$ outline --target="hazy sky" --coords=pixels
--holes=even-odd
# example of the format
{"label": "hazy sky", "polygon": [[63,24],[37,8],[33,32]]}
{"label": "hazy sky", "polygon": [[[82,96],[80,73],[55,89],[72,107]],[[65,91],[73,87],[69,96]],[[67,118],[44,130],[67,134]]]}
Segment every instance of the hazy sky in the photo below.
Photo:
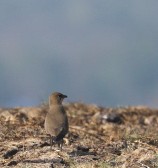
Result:
{"label": "hazy sky", "polygon": [[94,0],[77,0],[57,1],[47,0],[43,1],[39,0],[0,0],[0,76],[1,80],[0,85],[0,106],[26,106],[37,105],[46,100],[52,91],[59,91],[68,95],[67,102],[78,101],[89,103],[93,103],[104,106],[131,105],[146,105],[154,107],[158,107],[158,21],[158,0],[127,0],[102,0],[98,1]]}

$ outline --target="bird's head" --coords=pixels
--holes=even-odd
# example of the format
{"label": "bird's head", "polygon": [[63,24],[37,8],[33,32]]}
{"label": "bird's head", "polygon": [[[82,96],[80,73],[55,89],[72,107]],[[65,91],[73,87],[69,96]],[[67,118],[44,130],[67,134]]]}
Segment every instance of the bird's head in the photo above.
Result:
{"label": "bird's head", "polygon": [[49,105],[61,105],[64,98],[67,98],[67,96],[63,94],[58,92],[55,92],[51,94],[49,98]]}

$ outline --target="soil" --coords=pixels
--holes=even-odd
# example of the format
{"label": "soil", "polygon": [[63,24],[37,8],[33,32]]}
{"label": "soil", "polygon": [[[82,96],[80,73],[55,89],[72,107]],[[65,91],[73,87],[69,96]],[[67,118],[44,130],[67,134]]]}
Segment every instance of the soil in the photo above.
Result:
{"label": "soil", "polygon": [[122,168],[154,168],[158,167],[158,109],[152,109],[144,106],[130,107],[105,108],[94,105],[89,105],[81,103],[70,103],[64,105],[68,115],[70,127],[69,134],[64,139],[64,143],[62,152],[58,148],[54,143],[53,149],[50,150],[49,138],[46,134],[44,128],[44,122],[45,116],[48,110],[48,105],[42,105],[38,107],[27,107],[5,108],[0,108],[0,167],[15,167],[19,168],[24,167],[31,168],[65,167],[76,168],[74,167],[91,168],[109,168],[113,167]]}

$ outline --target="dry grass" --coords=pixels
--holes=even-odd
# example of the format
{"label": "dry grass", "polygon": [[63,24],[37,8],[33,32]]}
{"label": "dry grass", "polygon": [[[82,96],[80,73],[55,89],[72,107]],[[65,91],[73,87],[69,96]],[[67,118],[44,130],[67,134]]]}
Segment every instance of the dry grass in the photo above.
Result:
{"label": "dry grass", "polygon": [[92,167],[97,168],[124,168],[128,167],[133,168],[147,167],[154,168],[158,167],[158,135],[157,131],[158,125],[158,110],[141,106],[137,107],[104,108],[93,105],[87,105],[79,103],[66,104],[65,107],[68,113],[70,125],[70,132],[65,140],[65,144],[62,151],[56,151],[57,147],[52,151],[49,150],[48,138],[46,136],[43,126],[45,115],[47,111],[47,106],[24,108],[4,109],[0,109],[0,167],[10,166],[21,167],[65,167],[75,168],[73,167],[86,168]]}

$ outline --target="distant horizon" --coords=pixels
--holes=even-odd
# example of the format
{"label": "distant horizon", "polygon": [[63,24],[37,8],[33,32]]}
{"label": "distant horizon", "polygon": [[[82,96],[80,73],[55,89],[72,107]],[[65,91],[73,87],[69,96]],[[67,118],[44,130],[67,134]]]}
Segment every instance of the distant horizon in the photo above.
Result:
{"label": "distant horizon", "polygon": [[[126,107],[140,107],[138,106],[143,107],[153,108],[157,109],[158,107],[158,106],[151,105],[145,104],[124,104],[120,105],[122,104],[114,105],[107,105],[109,104],[103,105],[98,103],[92,102],[85,102],[81,100],[77,100],[79,101],[64,101],[63,104],[65,105],[71,103],[79,103],[83,104],[81,103],[88,105],[92,105],[105,108],[111,108]],[[38,103],[39,102],[33,103],[34,102],[30,103],[27,103],[23,101],[22,104],[18,105],[19,104],[13,104],[11,103],[7,105],[8,104],[4,105],[1,105],[0,108],[9,108],[24,107],[37,107],[48,103],[48,99],[47,101],[45,101]]]}

